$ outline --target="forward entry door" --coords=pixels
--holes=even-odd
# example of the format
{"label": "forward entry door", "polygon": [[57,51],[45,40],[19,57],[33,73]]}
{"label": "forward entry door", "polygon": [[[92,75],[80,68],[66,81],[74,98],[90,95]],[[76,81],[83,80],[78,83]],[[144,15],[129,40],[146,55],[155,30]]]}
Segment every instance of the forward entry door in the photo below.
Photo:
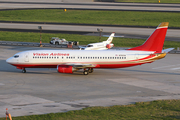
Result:
{"label": "forward entry door", "polygon": [[25,62],[29,62],[29,53],[27,51],[25,54],[25,59],[24,57]]}

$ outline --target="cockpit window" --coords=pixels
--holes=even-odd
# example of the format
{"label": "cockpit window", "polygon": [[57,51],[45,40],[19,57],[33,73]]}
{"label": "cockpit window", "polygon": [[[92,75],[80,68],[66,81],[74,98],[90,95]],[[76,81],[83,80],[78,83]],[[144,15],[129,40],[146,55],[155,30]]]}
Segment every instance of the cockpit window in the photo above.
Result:
{"label": "cockpit window", "polygon": [[87,47],[93,47],[93,45],[87,45]]}
{"label": "cockpit window", "polygon": [[20,56],[18,55],[14,55],[14,58],[18,58]]}

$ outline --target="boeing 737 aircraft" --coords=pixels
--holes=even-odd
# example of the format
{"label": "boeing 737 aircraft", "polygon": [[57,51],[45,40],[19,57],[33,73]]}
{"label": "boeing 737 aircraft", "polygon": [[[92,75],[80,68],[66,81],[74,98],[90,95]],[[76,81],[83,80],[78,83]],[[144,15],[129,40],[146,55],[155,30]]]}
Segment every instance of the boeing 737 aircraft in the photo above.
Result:
{"label": "boeing 737 aircraft", "polygon": [[115,34],[116,33],[112,33],[107,40],[108,41],[106,41],[95,43],[88,44],[86,47],[80,47],[80,50],[104,50],[112,48],[112,47],[115,45],[111,43]]}
{"label": "boeing 737 aircraft", "polygon": [[6,62],[12,65],[17,67],[18,69],[22,69],[23,73],[27,72],[25,68],[57,68],[57,71],[61,73],[72,73],[78,70],[83,69],[84,69],[83,74],[85,75],[89,75],[87,74],[92,73],[94,68],[121,68],[134,66],[143,64],[147,63],[151,63],[166,56],[166,52],[167,52],[173,49],[167,49],[163,51],[162,50],[169,22],[162,22],[151,35],[145,42],[145,43],[140,46],[128,49],[129,50],[99,50],[101,51],[93,50],[40,50],[35,50],[20,52],[16,54],[12,57],[6,60]]}

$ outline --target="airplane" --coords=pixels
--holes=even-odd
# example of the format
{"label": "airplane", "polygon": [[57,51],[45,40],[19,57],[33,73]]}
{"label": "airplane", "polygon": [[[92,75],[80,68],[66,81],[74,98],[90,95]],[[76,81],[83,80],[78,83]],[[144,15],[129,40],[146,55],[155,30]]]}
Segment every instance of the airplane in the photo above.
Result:
{"label": "airplane", "polygon": [[88,44],[86,47],[80,47],[80,50],[106,50],[111,48],[114,47],[114,44],[111,43],[115,34],[116,33],[112,33],[107,40],[108,41],[103,41],[101,42]]}
{"label": "airplane", "polygon": [[159,25],[146,41],[141,45],[136,47],[125,50],[71,50],[33,50],[20,52],[18,53],[6,60],[6,62],[12,65],[17,67],[18,69],[22,69],[22,73],[26,73],[26,68],[57,68],[58,73],[72,73],[81,69],[84,69],[83,72],[84,75],[88,75],[88,74],[93,72],[93,69],[98,68],[123,68],[128,67],[145,64],[146,63],[151,63],[157,60],[165,57],[167,53],[173,49],[174,48],[170,48],[163,50],[163,46],[169,22],[164,22]]}

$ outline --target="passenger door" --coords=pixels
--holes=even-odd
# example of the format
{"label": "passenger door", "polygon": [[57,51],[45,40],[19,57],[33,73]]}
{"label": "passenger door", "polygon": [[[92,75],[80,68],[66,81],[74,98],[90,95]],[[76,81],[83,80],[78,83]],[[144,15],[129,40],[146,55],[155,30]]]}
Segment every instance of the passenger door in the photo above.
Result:
{"label": "passenger door", "polygon": [[29,54],[30,53],[26,52],[24,58],[25,56],[24,60],[25,62],[29,62]]}

